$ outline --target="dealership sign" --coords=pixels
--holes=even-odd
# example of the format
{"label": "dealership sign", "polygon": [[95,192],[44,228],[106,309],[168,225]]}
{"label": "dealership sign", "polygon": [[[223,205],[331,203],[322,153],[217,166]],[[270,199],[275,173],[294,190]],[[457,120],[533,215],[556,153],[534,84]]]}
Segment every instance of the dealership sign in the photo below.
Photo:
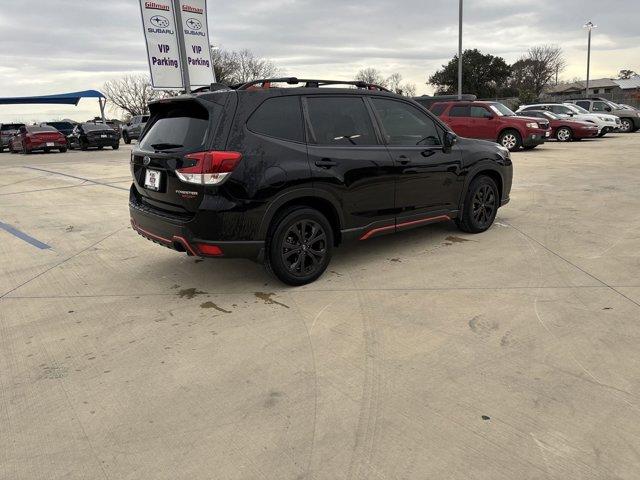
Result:
{"label": "dealership sign", "polygon": [[187,91],[192,86],[205,86],[215,82],[209,45],[208,28],[206,12],[206,0],[140,0],[141,11],[149,64],[153,87],[169,89],[175,88],[182,89],[188,84]]}
{"label": "dealership sign", "polygon": [[191,85],[196,86],[207,86],[215,81],[213,72],[211,54],[208,30],[206,0],[179,0],[180,11],[182,22],[182,28],[186,53],[186,61]]}

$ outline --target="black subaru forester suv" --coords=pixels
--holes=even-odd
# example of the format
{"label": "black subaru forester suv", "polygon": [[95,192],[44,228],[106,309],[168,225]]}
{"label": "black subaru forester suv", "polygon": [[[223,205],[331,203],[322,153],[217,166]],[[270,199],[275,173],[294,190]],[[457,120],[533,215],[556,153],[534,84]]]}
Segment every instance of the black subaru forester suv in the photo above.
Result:
{"label": "black subaru forester suv", "polygon": [[[301,285],[314,281],[326,270],[333,248],[344,242],[369,238],[440,221],[454,220],[462,231],[478,233],[490,228],[499,207],[508,203],[512,180],[512,164],[508,150],[492,142],[458,138],[449,128],[417,103],[373,85],[363,83],[283,78],[256,81],[232,88],[215,85],[193,94],[156,101],[150,104],[150,119],[130,160],[134,181],[129,195],[132,228],[146,238],[167,247],[201,257],[245,257],[262,261],[284,284]],[[336,88],[339,83],[352,88]]]}

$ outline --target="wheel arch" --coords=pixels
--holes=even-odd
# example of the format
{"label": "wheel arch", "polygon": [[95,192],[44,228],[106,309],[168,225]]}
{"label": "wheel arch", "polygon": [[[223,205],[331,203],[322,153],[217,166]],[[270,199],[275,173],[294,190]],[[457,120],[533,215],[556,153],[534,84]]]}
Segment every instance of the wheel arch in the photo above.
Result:
{"label": "wheel arch", "polygon": [[496,182],[498,189],[500,201],[503,199],[504,187],[504,181],[503,176],[499,169],[487,162],[488,163],[482,163],[478,165],[467,174],[459,205],[459,211],[462,212],[464,207],[464,199],[466,198],[467,192],[472,181],[478,177],[484,175],[489,177]]}
{"label": "wheel arch", "polygon": [[269,206],[262,219],[259,232],[260,238],[266,238],[270,227],[277,215],[285,209],[295,206],[309,207],[317,210],[325,216],[331,225],[334,232],[334,241],[335,247],[341,243],[341,228],[344,223],[338,203],[314,188],[305,188],[288,192],[280,196]]}
{"label": "wheel arch", "polygon": [[512,131],[517,132],[521,139],[521,142],[524,138],[523,133],[518,127],[514,126],[506,126],[499,130],[499,132],[497,138],[498,143],[501,136],[508,131]]}

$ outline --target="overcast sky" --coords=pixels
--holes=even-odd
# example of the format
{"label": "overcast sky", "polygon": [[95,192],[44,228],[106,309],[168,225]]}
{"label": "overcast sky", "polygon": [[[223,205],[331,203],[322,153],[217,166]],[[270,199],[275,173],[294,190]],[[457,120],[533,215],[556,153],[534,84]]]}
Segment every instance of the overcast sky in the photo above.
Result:
{"label": "overcast sky", "polygon": [[[425,79],[457,52],[457,0],[238,0],[228,1],[208,0],[210,32],[212,43],[228,49],[249,49],[274,61],[284,74],[302,77],[325,77],[351,79],[360,68],[372,66],[387,74],[398,72],[408,81],[415,83],[419,93],[431,93]],[[40,95],[101,87],[105,81],[128,73],[147,72],[146,55],[143,39],[138,0],[32,0],[13,4],[15,8],[0,7],[0,96]],[[477,48],[484,52],[502,56],[511,63],[532,45],[554,43],[563,47],[568,63],[564,78],[584,77],[586,68],[586,32],[581,27],[588,19],[600,26],[594,33],[592,57],[592,78],[611,77],[624,67],[640,71],[640,0],[465,0],[465,48]],[[98,114],[97,102],[83,99],[79,106],[0,106],[0,122],[14,120],[31,121],[68,117],[81,120]]]}

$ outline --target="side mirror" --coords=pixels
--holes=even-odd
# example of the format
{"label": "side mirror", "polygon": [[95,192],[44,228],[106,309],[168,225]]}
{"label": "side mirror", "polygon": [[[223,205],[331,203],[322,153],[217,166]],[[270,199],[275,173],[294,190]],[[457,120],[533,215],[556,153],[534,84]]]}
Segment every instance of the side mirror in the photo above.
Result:
{"label": "side mirror", "polygon": [[457,135],[452,132],[448,131],[446,131],[444,137],[444,148],[445,150],[449,150],[457,143],[458,137]]}
{"label": "side mirror", "polygon": [[610,112],[612,111],[612,108],[609,106],[605,106],[605,111]]}

